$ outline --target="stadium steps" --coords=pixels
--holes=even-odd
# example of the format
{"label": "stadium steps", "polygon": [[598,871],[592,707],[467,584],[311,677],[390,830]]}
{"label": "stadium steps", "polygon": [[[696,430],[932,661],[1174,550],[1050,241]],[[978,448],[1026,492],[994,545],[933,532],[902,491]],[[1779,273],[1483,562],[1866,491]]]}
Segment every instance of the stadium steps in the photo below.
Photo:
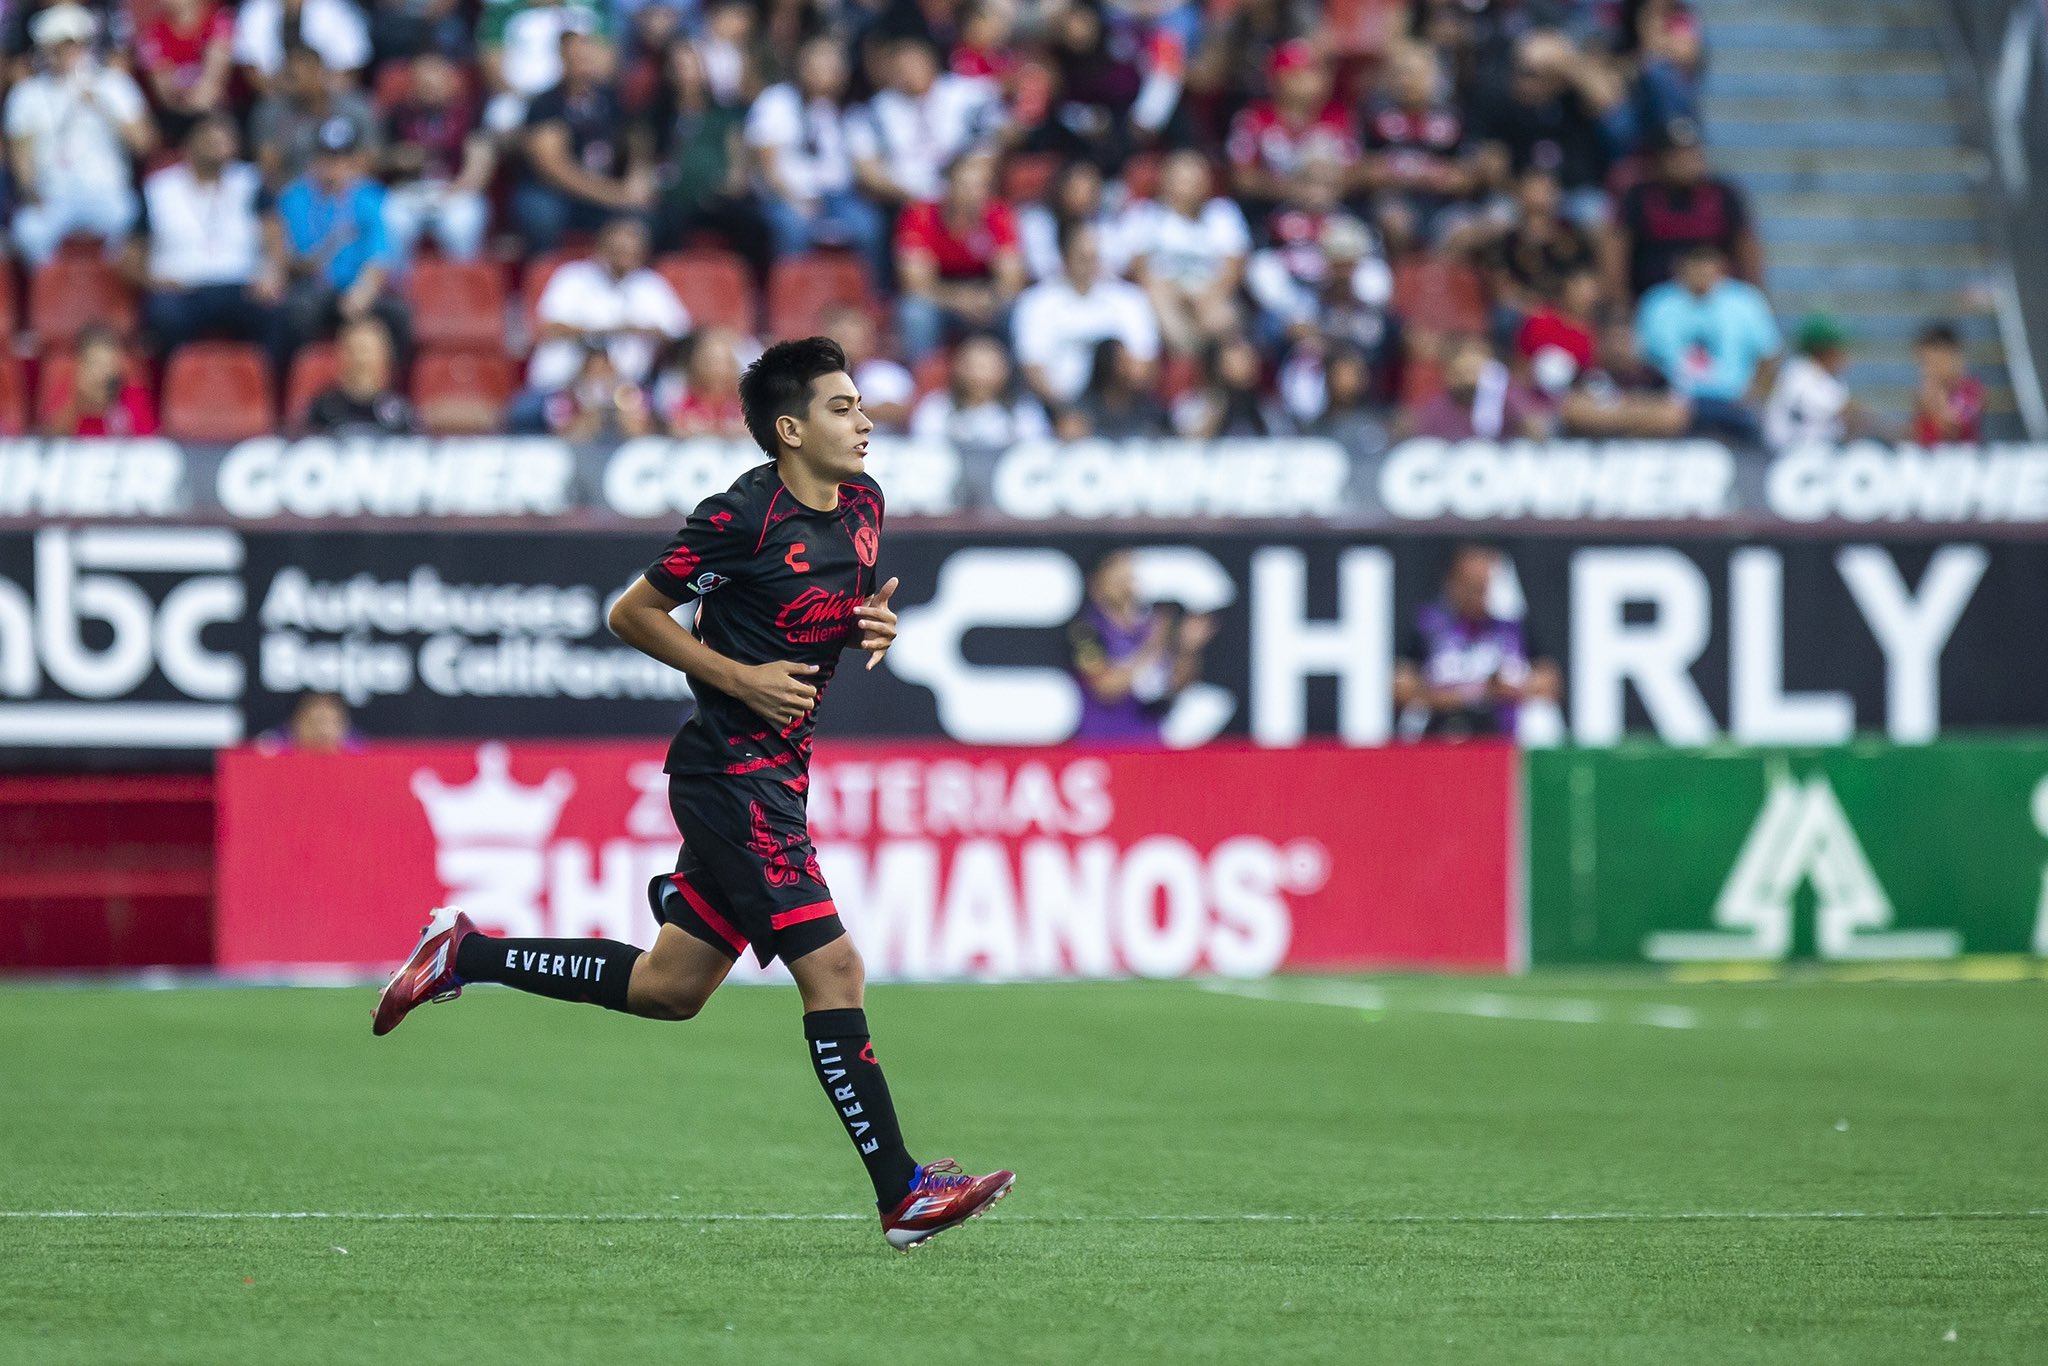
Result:
{"label": "stadium steps", "polygon": [[1987,435],[2017,435],[2013,398],[1993,314],[1993,257],[1987,247],[1975,197],[1988,169],[1964,138],[1940,44],[1938,0],[1700,0],[1711,52],[1704,113],[1715,164],[1748,188],[1765,244],[1767,288],[1788,331],[1810,312],[1828,312],[1841,320],[1855,338],[1848,381],[1867,407],[1902,425],[1911,411],[1915,378],[1911,338],[1932,317],[1954,320],[1965,340],[1973,370],[1987,384]]}

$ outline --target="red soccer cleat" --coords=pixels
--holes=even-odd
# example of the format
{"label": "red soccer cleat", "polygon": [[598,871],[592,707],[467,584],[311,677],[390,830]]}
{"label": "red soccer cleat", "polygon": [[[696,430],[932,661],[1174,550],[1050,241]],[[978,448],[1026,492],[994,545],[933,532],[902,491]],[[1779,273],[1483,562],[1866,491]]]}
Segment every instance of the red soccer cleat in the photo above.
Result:
{"label": "red soccer cleat", "polygon": [[1015,1173],[1005,1170],[982,1176],[969,1175],[952,1159],[943,1159],[920,1167],[909,1193],[894,1210],[882,1213],[881,1220],[886,1239],[897,1250],[907,1252],[931,1238],[983,1214],[1008,1193],[1015,1182]]}
{"label": "red soccer cleat", "polygon": [[460,995],[462,987],[455,974],[456,951],[464,937],[479,932],[469,917],[458,908],[448,907],[435,910],[411,955],[382,990],[373,1017],[373,1035],[382,1036],[394,1029],[413,1008],[426,1003],[451,1000]]}

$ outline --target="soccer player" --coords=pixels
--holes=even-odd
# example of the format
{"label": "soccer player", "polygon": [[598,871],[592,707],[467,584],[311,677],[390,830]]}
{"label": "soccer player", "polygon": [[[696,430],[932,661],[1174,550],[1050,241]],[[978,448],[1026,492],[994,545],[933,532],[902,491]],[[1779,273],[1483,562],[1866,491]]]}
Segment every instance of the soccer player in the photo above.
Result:
{"label": "soccer player", "polygon": [[[497,982],[531,993],[658,1019],[693,1018],[750,945],[763,966],[780,955],[798,986],[810,1061],[872,1178],[885,1238],[903,1251],[988,1210],[1014,1183],[1012,1171],[971,1176],[949,1159],[918,1165],[906,1149],[863,1010],[864,968],[817,867],[808,831],[805,798],[816,708],[847,645],[866,650],[872,670],[895,638],[894,579],[876,585],[884,499],[863,469],[871,423],[840,347],[826,337],[772,345],[744,374],[739,390],[747,429],[771,458],[698,507],[665,552],[620,598],[609,617],[619,638],[690,677],[698,705],[669,747],[670,803],[684,842],[676,873],[654,879],[648,894],[660,929],[649,951],[608,939],[502,939],[483,934],[455,907],[436,911],[410,958],[381,993],[374,1033],[387,1034],[418,1004],[455,998],[469,982]],[[670,615],[691,598],[698,601],[694,633]]]}

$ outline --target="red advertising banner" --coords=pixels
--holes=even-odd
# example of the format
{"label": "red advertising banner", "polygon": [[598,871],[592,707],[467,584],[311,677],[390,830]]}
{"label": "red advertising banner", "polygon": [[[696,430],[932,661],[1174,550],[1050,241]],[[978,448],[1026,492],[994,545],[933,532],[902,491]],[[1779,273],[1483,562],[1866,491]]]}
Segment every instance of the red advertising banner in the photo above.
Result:
{"label": "red advertising banner", "polygon": [[[1506,746],[1263,749],[1221,746],[1185,752],[978,751],[949,746],[820,746],[808,803],[819,862],[875,979],[1260,976],[1279,970],[1390,967],[1499,971],[1517,966],[1520,939],[1511,872],[1515,752]],[[218,965],[229,970],[385,966],[404,954],[432,905],[460,903],[490,930],[507,935],[604,935],[647,944],[655,930],[643,890],[652,875],[672,869],[678,848],[657,746],[641,742],[501,743],[390,746],[338,757],[227,752],[219,764]]]}

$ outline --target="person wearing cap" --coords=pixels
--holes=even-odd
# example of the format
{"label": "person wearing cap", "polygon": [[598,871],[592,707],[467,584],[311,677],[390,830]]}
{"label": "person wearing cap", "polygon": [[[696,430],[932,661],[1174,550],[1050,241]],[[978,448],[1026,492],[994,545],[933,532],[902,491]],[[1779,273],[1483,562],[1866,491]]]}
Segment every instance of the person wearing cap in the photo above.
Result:
{"label": "person wearing cap", "polygon": [[17,206],[13,222],[15,246],[32,267],[49,261],[67,234],[86,233],[116,242],[132,229],[140,208],[132,185],[133,161],[149,153],[155,141],[144,94],[125,71],[100,65],[89,49],[98,27],[90,12],[67,0],[36,14],[29,27],[45,69],[17,84],[8,95],[3,111]]}
{"label": "person wearing cap", "polygon": [[1255,219],[1295,196],[1294,184],[1309,161],[1334,165],[1340,172],[1339,196],[1348,196],[1357,186],[1362,150],[1358,128],[1348,109],[1333,97],[1333,83],[1327,60],[1308,39],[1295,39],[1277,47],[1269,63],[1272,97],[1249,105],[1233,119],[1226,146],[1235,192]]}
{"label": "person wearing cap", "polygon": [[256,91],[266,93],[282,73],[288,48],[300,44],[317,54],[325,69],[335,73],[357,73],[369,64],[372,53],[367,23],[360,9],[350,0],[242,0],[236,16],[232,48],[234,60],[245,81]]}
{"label": "person wearing cap", "polygon": [[1636,298],[1673,275],[1677,255],[1688,246],[1702,244],[1714,246],[1731,264],[1737,278],[1756,285],[1762,280],[1762,252],[1745,195],[1736,184],[1710,173],[1698,124],[1681,118],[1665,125],[1651,143],[1655,171],[1625,191],[1607,232],[1608,287],[1615,297]]}
{"label": "person wearing cap", "polygon": [[1835,445],[1866,428],[1866,421],[1843,379],[1849,360],[1849,335],[1835,319],[1822,313],[1804,317],[1795,334],[1795,353],[1781,367],[1763,411],[1762,424],[1765,443],[1775,451],[1806,445]]}
{"label": "person wearing cap", "polygon": [[409,319],[402,303],[385,291],[391,267],[383,211],[384,187],[366,175],[358,132],[348,119],[336,117],[319,127],[311,169],[278,192],[269,230],[280,243],[291,279],[286,298],[294,344],[329,335],[337,325],[376,312],[388,328],[401,355],[408,349]]}
{"label": "person wearing cap", "polygon": [[273,192],[307,172],[314,158],[319,130],[331,119],[344,119],[353,127],[359,145],[370,152],[375,150],[381,135],[373,105],[363,94],[347,87],[308,45],[294,43],[287,49],[283,67],[268,93],[256,103],[250,122],[250,143],[267,187]]}

